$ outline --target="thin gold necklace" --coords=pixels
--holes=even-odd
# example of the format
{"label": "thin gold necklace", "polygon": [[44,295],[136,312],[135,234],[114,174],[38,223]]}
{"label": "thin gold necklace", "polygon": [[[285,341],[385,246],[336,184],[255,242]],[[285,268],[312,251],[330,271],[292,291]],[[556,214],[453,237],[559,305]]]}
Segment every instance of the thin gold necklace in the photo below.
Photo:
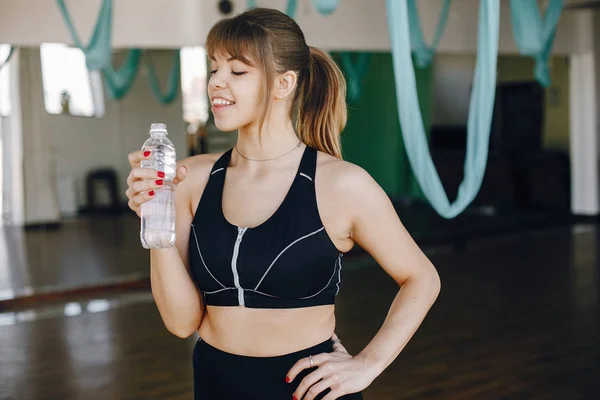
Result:
{"label": "thin gold necklace", "polygon": [[283,154],[279,156],[273,158],[265,159],[252,159],[245,156],[241,154],[237,148],[237,143],[234,147],[237,153],[243,158],[250,161],[266,161],[275,160],[285,156],[301,146],[302,142],[300,140],[299,143],[290,150]]}

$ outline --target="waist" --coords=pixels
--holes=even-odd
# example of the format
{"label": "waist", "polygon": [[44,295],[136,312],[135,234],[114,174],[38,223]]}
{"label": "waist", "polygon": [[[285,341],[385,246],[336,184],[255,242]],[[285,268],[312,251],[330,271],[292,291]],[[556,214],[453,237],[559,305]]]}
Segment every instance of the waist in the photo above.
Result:
{"label": "waist", "polygon": [[225,352],[238,355],[260,357],[272,357],[291,353],[308,348],[329,339],[333,335],[335,327],[334,305],[325,305],[305,308],[291,309],[261,309],[238,307],[207,306],[204,317],[198,332],[201,338],[215,347]]}

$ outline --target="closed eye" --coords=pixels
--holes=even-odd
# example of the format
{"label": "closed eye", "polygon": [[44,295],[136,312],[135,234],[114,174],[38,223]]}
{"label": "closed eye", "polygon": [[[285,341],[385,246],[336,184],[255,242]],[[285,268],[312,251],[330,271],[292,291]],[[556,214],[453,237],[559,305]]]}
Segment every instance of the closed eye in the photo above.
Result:
{"label": "closed eye", "polygon": [[[231,71],[232,74],[238,76],[242,75],[248,72],[246,71],[239,72],[233,71]],[[210,73],[211,75],[215,74],[218,70],[211,70]]]}

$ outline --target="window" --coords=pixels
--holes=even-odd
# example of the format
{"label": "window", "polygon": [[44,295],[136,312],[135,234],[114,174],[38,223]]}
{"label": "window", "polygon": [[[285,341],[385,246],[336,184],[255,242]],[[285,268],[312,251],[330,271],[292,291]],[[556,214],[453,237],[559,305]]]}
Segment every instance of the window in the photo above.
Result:
{"label": "window", "polygon": [[104,112],[102,86],[97,83],[98,72],[90,73],[86,66],[84,53],[79,49],[60,44],[42,44],[40,49],[45,106],[48,113],[53,114],[66,114],[90,117],[94,116],[101,117]]}
{"label": "window", "polygon": [[181,50],[181,81],[183,108],[183,116],[185,121],[192,124],[204,124],[208,119],[208,103],[206,85],[207,87],[207,63],[206,52],[203,47],[183,47]]}
{"label": "window", "polygon": [[[10,87],[11,86],[10,79],[11,62],[9,61],[0,71],[0,116],[8,116],[11,114]],[[10,50],[10,45],[0,45],[0,65],[6,60],[9,54]]]}

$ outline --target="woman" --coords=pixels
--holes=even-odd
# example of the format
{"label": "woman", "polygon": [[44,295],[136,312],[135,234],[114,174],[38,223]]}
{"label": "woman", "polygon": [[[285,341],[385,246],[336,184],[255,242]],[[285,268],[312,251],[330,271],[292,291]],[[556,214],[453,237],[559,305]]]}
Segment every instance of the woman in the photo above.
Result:
{"label": "woman", "polygon": [[[237,144],[224,154],[195,156],[180,161],[176,179],[176,247],[151,251],[152,292],[167,330],[184,339],[197,331],[200,337],[193,354],[195,399],[362,399],[361,392],[396,358],[418,327],[438,295],[440,284],[436,271],[405,230],[386,194],[363,169],[341,160],[340,134],[346,122],[345,81],[340,70],[326,53],[306,45],[304,35],[294,20],[276,10],[257,8],[218,22],[209,32],[206,45],[212,63],[208,89],[216,126],[222,131],[238,130]],[[368,251],[401,288],[380,331],[358,355],[350,356],[335,336],[334,300],[340,287],[343,254],[351,250],[355,243]],[[151,199],[165,174],[139,167],[141,160],[149,155],[134,151],[129,157],[132,168],[128,181],[129,205],[139,216],[141,204]]]}

